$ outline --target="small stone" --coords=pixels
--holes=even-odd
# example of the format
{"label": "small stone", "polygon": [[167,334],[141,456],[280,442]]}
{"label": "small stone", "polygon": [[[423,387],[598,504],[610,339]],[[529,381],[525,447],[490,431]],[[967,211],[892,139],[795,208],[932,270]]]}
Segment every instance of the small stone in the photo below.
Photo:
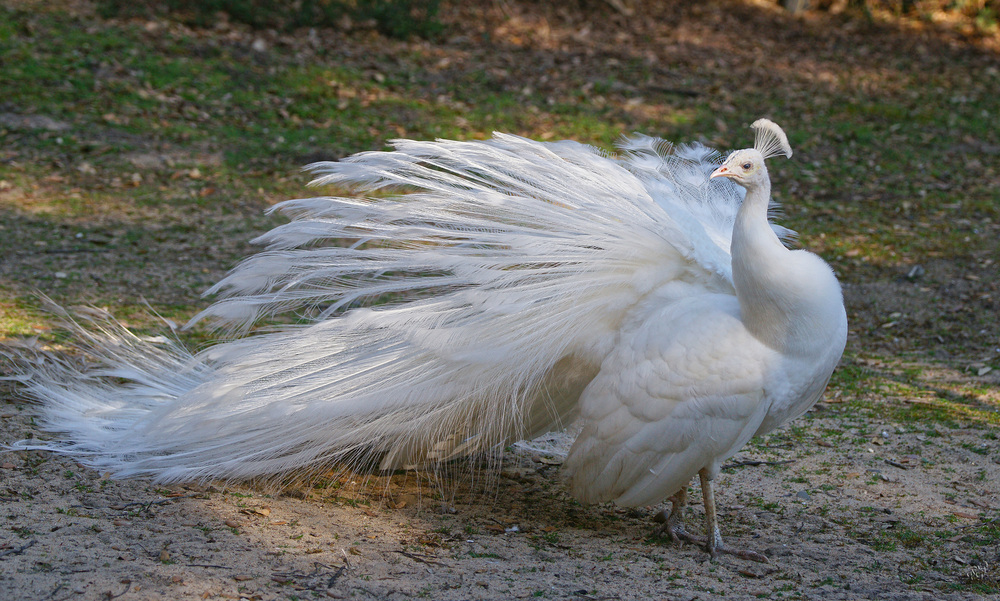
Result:
{"label": "small stone", "polygon": [[803,490],[797,492],[795,496],[800,499],[805,501],[809,501],[811,500],[811,496],[807,491]]}

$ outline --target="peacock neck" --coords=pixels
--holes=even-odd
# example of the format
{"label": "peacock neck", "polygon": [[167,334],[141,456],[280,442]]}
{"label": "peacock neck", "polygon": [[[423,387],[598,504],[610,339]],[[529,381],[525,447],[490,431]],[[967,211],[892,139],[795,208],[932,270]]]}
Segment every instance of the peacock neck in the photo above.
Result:
{"label": "peacock neck", "polygon": [[791,252],[786,249],[772,229],[767,219],[770,196],[770,184],[766,177],[763,183],[748,188],[734,225],[731,247],[733,277],[744,325],[755,337],[776,350],[785,351],[796,345],[794,309],[801,294],[789,265]]}

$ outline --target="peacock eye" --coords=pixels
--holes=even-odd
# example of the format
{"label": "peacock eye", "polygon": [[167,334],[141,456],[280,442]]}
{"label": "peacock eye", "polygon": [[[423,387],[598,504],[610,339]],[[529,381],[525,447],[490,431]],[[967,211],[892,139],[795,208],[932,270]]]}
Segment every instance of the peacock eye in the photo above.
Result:
{"label": "peacock eye", "polygon": [[746,171],[750,170],[751,167],[751,163],[747,162],[742,165],[742,168]]}

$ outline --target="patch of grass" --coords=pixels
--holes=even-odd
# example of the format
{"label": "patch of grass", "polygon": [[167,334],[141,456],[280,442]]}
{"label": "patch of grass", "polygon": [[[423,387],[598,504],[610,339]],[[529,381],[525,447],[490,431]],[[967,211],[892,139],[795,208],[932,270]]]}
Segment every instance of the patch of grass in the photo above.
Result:
{"label": "patch of grass", "polygon": [[897,550],[897,542],[890,537],[882,535],[872,539],[869,543],[873,550],[880,552],[893,552]]}

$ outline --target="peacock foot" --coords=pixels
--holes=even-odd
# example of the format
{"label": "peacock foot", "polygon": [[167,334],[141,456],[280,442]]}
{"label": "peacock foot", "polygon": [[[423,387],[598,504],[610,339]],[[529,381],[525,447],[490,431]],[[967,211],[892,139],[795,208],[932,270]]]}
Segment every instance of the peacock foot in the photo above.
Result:
{"label": "peacock foot", "polygon": [[684,528],[683,521],[683,510],[687,503],[687,494],[686,489],[682,489],[668,499],[671,501],[671,508],[662,510],[653,516],[653,521],[662,524],[656,528],[652,534],[652,538],[658,538],[666,534],[672,542],[678,542],[682,540],[687,540],[685,537],[689,536]]}
{"label": "peacock foot", "polygon": [[663,521],[653,532],[653,537],[668,536],[672,542],[685,542],[703,547],[714,560],[723,554],[761,563],[770,563],[766,556],[758,552],[744,549],[732,548],[723,544],[721,537],[715,540],[688,532],[678,520],[671,522],[666,509],[654,516],[654,521],[658,522]]}
{"label": "peacock foot", "polygon": [[679,512],[663,509],[652,517],[653,521],[659,524],[651,534],[651,539],[666,536],[674,543],[685,542],[703,547],[714,560],[723,554],[761,563],[770,563],[766,556],[758,552],[744,549],[731,548],[725,545],[721,537],[718,533],[711,538],[690,533],[685,528]]}
{"label": "peacock foot", "polygon": [[662,524],[654,530],[652,537],[657,538],[666,534],[672,542],[682,541],[703,546],[714,560],[721,554],[725,554],[762,563],[769,563],[768,559],[762,554],[752,551],[740,549],[730,549],[724,545],[718,524],[712,479],[707,468],[699,471],[705,509],[706,529],[710,536],[703,537],[689,533],[685,529],[683,523],[683,512],[688,500],[685,487],[669,498],[671,505],[670,509],[664,509],[654,515],[653,520]]}
{"label": "peacock foot", "polygon": [[[666,536],[674,543],[683,541],[690,542],[692,538],[701,538],[690,534],[686,531],[678,513],[664,509],[653,516],[653,521],[661,525],[655,527],[651,534],[651,538],[658,538]],[[704,543],[704,539],[700,542]]]}

